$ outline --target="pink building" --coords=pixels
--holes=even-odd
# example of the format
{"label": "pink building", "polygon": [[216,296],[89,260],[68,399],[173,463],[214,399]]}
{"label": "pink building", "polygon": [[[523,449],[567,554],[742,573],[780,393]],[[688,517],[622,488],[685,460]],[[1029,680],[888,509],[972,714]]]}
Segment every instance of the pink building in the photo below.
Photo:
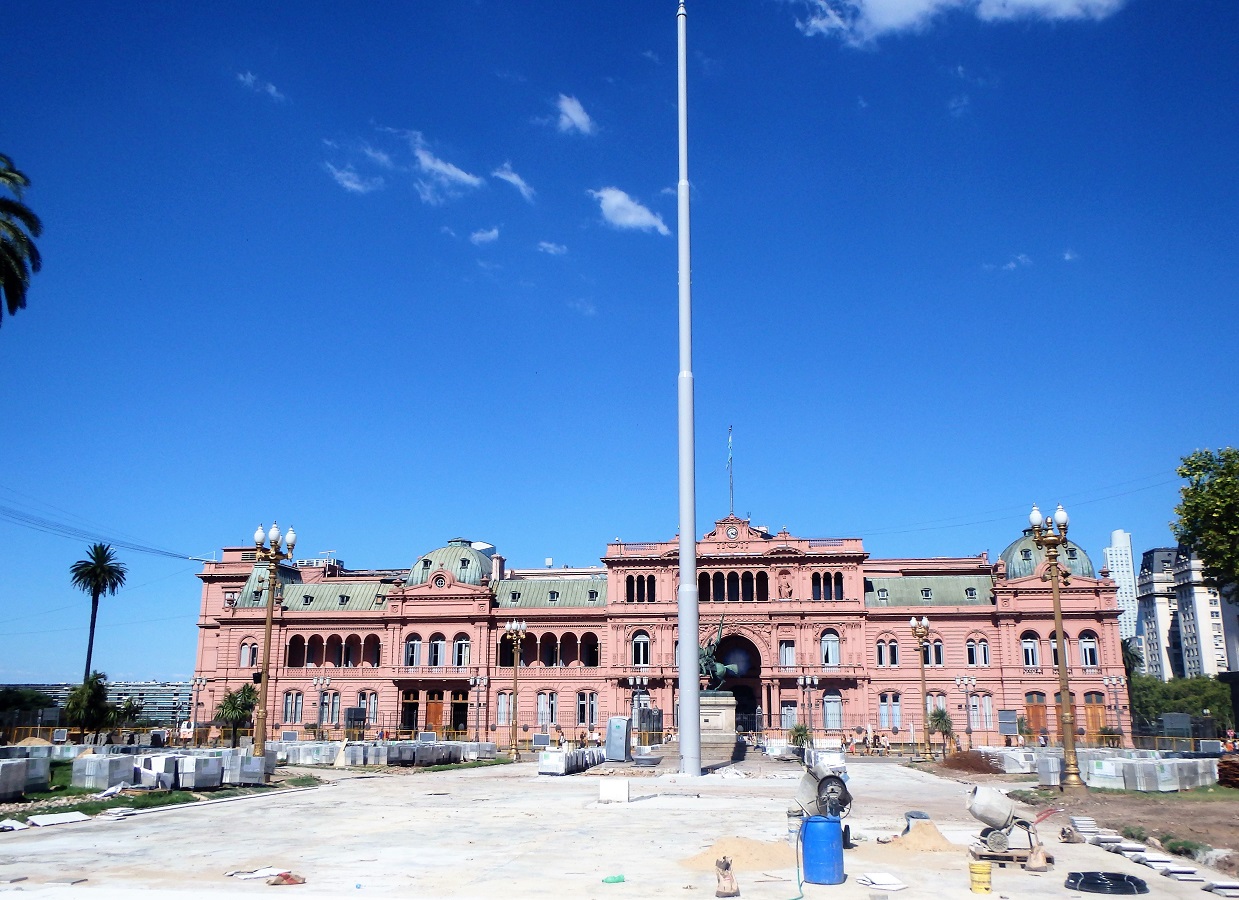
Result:
{"label": "pink building", "polygon": [[[635,707],[658,707],[670,725],[676,706],[676,639],[677,545],[674,538],[663,542],[609,544],[598,568],[510,570],[492,546],[456,538],[399,569],[349,571],[337,560],[302,560],[278,567],[283,600],[275,610],[269,707],[273,733],[319,729],[339,733],[348,707],[366,709],[367,735],[424,730],[457,735],[493,735],[511,721],[513,644],[502,635],[510,618],[527,622],[518,672],[517,721],[531,733],[563,730],[571,736]],[[928,702],[949,711],[958,735],[977,744],[1003,743],[998,722],[1024,720],[1032,731],[1055,737],[1058,682],[1051,597],[1042,555],[1027,532],[992,562],[987,558],[871,559],[857,538],[806,539],[753,527],[746,520],[728,516],[698,542],[701,643],[723,633],[718,656],[739,671],[725,686],[735,694],[742,730],[781,729],[800,722],[837,736],[870,728],[899,740],[918,735],[922,724],[920,666],[909,619],[928,617],[930,632],[924,650]],[[207,681],[200,691],[197,719],[207,721],[224,693],[252,680],[260,663],[266,595],[253,547],[230,547],[204,569],[197,675]],[[1104,728],[1130,730],[1126,697],[1111,693],[1102,676],[1123,675],[1116,584],[1070,542],[1061,560],[1073,572],[1061,601],[1077,723],[1092,741]]]}

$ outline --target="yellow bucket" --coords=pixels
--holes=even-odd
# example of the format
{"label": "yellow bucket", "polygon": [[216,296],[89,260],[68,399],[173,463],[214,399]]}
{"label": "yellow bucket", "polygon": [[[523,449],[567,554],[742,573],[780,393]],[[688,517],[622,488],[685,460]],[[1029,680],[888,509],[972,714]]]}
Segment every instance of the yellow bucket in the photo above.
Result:
{"label": "yellow bucket", "polygon": [[991,874],[992,866],[990,862],[974,862],[969,864],[970,884],[971,893],[988,894],[992,892],[991,883]]}

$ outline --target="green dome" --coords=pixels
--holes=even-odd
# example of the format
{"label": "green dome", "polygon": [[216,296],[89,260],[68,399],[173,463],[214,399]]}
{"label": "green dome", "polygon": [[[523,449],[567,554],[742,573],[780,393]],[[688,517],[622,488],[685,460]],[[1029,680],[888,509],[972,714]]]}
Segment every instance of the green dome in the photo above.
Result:
{"label": "green dome", "polygon": [[427,552],[415,562],[405,583],[407,585],[417,585],[426,583],[435,571],[442,569],[450,573],[457,582],[472,585],[481,585],[483,576],[489,577],[492,569],[490,556],[474,548],[471,541],[461,538],[450,540],[447,546]]}
{"label": "green dome", "polygon": [[[1008,546],[1000,555],[1006,566],[1007,579],[1023,578],[1034,574],[1045,559],[1045,552],[1036,546],[1031,529],[1026,529],[1022,537]],[[1093,564],[1085,551],[1069,539],[1060,550],[1059,560],[1069,572],[1076,575],[1091,578],[1097,577]]]}

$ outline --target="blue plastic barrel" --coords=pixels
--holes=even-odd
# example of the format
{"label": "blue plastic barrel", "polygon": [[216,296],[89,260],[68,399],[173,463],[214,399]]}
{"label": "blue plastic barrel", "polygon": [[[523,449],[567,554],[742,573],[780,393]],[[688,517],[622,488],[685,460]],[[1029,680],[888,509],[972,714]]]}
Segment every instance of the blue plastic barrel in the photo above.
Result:
{"label": "blue plastic barrel", "polygon": [[835,816],[813,816],[804,820],[800,835],[803,863],[803,875],[805,883],[822,884],[840,884],[844,882],[842,826],[839,818]]}

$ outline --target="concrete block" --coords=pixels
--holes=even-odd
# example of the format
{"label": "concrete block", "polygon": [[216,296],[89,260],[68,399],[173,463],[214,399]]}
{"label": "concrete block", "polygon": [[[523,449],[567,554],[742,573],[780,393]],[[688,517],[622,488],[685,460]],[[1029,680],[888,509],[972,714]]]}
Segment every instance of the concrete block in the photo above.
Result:
{"label": "concrete block", "polygon": [[25,789],[27,793],[47,791],[50,786],[50,757],[43,757],[31,758],[27,760],[26,783]]}
{"label": "concrete block", "polygon": [[78,758],[73,761],[72,782],[73,786],[102,790],[124,782],[133,783],[133,760],[126,756],[97,754]]}
{"label": "concrete block", "polygon": [[366,745],[364,748],[364,764],[368,766],[384,766],[388,765],[389,755],[387,745]]}
{"label": "concrete block", "polygon": [[23,758],[7,758],[0,761],[0,801],[12,801],[20,799],[26,790],[28,761]]}
{"label": "concrete block", "polygon": [[182,788],[189,790],[206,790],[215,789],[221,787],[223,770],[222,761],[217,757],[193,756],[178,759],[178,779]]}
{"label": "concrete block", "polygon": [[599,802],[608,802],[628,803],[630,799],[630,783],[628,778],[616,778],[604,777],[599,779]]}
{"label": "concrete block", "polygon": [[561,751],[540,751],[538,774],[563,775],[568,774],[568,754]]}
{"label": "concrete block", "polygon": [[245,756],[238,756],[226,760],[223,767],[223,783],[233,785],[251,785],[264,783],[265,766],[262,758],[256,758]]}

